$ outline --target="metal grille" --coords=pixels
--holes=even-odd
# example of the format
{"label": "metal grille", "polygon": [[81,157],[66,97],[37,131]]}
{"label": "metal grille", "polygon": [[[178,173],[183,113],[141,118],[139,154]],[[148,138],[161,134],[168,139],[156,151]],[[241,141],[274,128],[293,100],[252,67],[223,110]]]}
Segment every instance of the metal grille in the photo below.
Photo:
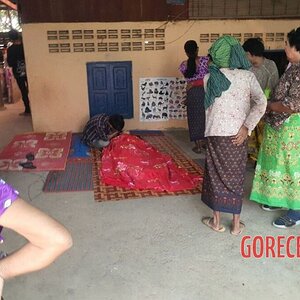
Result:
{"label": "metal grille", "polygon": [[284,45],[284,41],[286,37],[287,33],[283,32],[279,32],[253,33],[250,32],[246,33],[230,33],[226,32],[228,33],[201,33],[200,36],[200,40],[199,38],[200,43],[208,43],[212,44],[214,42],[220,37],[224,35],[229,35],[235,37],[238,41],[242,43],[246,41],[248,39],[253,37],[257,37],[261,39],[264,42],[265,46],[269,46],[269,48],[276,48],[275,46],[279,44],[283,47]]}
{"label": "metal grille", "polygon": [[300,0],[189,0],[189,19],[232,19],[267,18],[295,18],[300,17]]}
{"label": "metal grille", "polygon": [[139,51],[148,51],[165,50],[165,29],[161,28],[147,29],[127,29],[101,29],[95,30],[91,29],[87,30],[78,29],[74,30],[48,30],[47,33],[48,45],[49,53],[72,52],[96,52]]}

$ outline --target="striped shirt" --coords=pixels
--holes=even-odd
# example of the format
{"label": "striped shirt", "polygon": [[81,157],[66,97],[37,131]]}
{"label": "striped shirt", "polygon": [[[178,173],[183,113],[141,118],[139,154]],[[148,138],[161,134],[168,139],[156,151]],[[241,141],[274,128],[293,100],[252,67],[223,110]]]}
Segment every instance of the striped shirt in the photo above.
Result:
{"label": "striped shirt", "polygon": [[99,140],[108,141],[108,135],[110,134],[111,128],[109,124],[109,116],[108,116],[104,114],[98,114],[100,115],[96,115],[89,120],[84,129],[83,134],[82,141],[86,143],[87,145],[92,146],[93,142]]}

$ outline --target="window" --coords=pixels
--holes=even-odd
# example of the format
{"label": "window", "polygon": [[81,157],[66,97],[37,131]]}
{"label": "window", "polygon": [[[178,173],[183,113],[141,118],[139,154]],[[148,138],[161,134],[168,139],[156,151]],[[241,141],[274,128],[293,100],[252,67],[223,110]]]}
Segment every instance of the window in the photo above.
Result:
{"label": "window", "polygon": [[265,18],[294,18],[300,16],[300,0],[189,0],[189,19],[217,19],[221,18],[228,19],[234,19]]}

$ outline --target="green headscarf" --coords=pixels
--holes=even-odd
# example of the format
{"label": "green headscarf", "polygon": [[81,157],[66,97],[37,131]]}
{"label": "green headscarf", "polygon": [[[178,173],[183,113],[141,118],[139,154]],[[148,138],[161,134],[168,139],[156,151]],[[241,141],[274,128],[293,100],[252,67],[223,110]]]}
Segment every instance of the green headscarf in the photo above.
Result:
{"label": "green headscarf", "polygon": [[225,35],[216,40],[208,51],[212,59],[212,63],[209,67],[210,76],[208,80],[204,103],[206,109],[215,102],[215,98],[220,97],[223,92],[229,89],[231,83],[226,77],[219,69],[222,68],[226,68],[235,69],[235,68],[248,70],[252,66],[246,57],[245,52],[240,44],[238,40],[233,37]]}

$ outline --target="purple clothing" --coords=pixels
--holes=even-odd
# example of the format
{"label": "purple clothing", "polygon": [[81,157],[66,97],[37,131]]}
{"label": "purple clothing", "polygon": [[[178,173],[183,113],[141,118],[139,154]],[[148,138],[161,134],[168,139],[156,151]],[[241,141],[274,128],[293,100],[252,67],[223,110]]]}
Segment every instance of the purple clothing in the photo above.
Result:
{"label": "purple clothing", "polygon": [[10,207],[13,202],[19,197],[19,193],[11,186],[4,181],[5,180],[0,179],[0,216],[5,212],[8,207]]}
{"label": "purple clothing", "polygon": [[[197,80],[203,80],[204,76],[208,73],[208,64],[209,58],[206,56],[200,56],[202,57],[198,57],[198,61],[196,65],[196,72],[192,78],[185,78],[187,82],[191,82]],[[186,73],[187,65],[187,61],[185,61],[181,63],[179,67],[179,71],[184,75],[185,71]]]}
{"label": "purple clothing", "polygon": [[104,114],[100,114],[91,118],[86,125],[84,129],[83,134],[82,141],[86,143],[87,145],[92,146],[95,141],[99,141],[100,140],[104,141],[108,141],[108,135],[110,134],[111,128],[109,124],[109,116],[108,116]]}

